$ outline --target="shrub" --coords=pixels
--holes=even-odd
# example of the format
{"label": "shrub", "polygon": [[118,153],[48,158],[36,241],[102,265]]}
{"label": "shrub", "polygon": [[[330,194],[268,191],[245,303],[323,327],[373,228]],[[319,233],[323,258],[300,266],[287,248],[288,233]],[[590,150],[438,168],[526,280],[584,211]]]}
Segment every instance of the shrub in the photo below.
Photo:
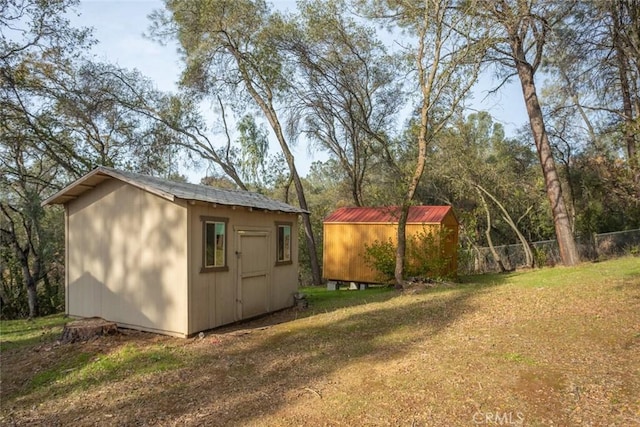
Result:
{"label": "shrub", "polygon": [[[407,244],[405,256],[405,277],[412,277],[437,278],[449,277],[455,274],[447,269],[452,258],[444,254],[444,245],[440,242],[445,242],[451,231],[444,229],[435,233],[424,230],[412,236],[407,236]],[[389,240],[384,242],[376,241],[370,245],[365,243],[364,262],[377,271],[383,281],[393,279],[395,270],[395,258],[396,246],[390,238]]]}
{"label": "shrub", "polygon": [[396,248],[391,239],[385,242],[375,241],[371,245],[365,244],[364,260],[367,265],[374,269],[379,273],[381,281],[387,281],[393,279],[395,271],[395,254]]}
{"label": "shrub", "polygon": [[540,268],[548,265],[548,262],[550,262],[550,259],[546,250],[542,247],[534,247],[533,249],[534,261],[535,266],[540,267]]}
{"label": "shrub", "polygon": [[413,236],[407,237],[407,249],[405,265],[405,274],[411,277],[440,278],[453,276],[456,273],[447,270],[451,261],[451,256],[446,256],[444,244],[450,235],[450,231],[444,228],[437,232],[428,231],[424,229]]}

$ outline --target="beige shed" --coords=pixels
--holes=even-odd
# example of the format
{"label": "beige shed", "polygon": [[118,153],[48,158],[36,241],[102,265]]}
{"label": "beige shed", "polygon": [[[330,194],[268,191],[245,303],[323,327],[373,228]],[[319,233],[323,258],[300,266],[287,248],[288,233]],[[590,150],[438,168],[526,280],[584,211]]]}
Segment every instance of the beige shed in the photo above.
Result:
{"label": "beige shed", "polygon": [[105,167],[99,167],[44,201],[42,205],[61,204],[65,207],[66,314],[75,317],[101,317],[125,327],[184,337],[222,325],[292,306],[298,283],[297,219],[302,210],[256,193],[218,189],[206,186],[175,182]]}

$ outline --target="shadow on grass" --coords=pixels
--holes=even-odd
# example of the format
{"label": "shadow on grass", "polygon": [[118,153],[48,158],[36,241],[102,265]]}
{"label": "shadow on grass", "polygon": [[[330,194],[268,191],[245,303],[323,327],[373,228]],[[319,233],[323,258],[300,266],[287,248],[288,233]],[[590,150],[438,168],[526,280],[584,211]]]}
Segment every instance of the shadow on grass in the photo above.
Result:
{"label": "shadow on grass", "polygon": [[249,330],[265,328],[284,323],[313,316],[322,313],[329,313],[340,309],[372,303],[386,301],[395,297],[401,295],[391,287],[377,286],[364,290],[350,290],[344,289],[336,291],[329,291],[324,286],[300,287],[299,292],[305,294],[309,306],[303,310],[295,307],[285,309],[214,328],[203,332],[207,334],[223,335],[242,330]]}
{"label": "shadow on grass", "polygon": [[[2,366],[3,387],[0,394],[2,402],[17,399],[29,407],[38,405],[43,401],[54,396],[62,396],[124,379],[131,375],[142,375],[153,372],[160,372],[179,367],[181,362],[174,354],[165,351],[161,344],[157,344],[158,337],[154,334],[134,331],[131,337],[127,332],[86,342],[58,345],[51,340],[48,345],[33,348],[21,347],[4,354],[3,361],[14,366]],[[16,369],[9,373],[22,379],[12,378],[11,383],[6,383],[7,369]]]}
{"label": "shadow on grass", "polygon": [[[276,413],[282,407],[311,390],[321,398],[324,384],[338,371],[363,362],[389,362],[402,359],[417,346],[429,346],[431,340],[457,320],[476,311],[472,297],[500,283],[495,280],[478,286],[465,285],[455,288],[437,289],[418,294],[398,295],[394,292],[378,293],[375,301],[364,300],[359,304],[355,298],[351,301],[358,306],[351,310],[338,310],[338,305],[330,304],[335,310],[260,334],[233,336],[221,341],[213,341],[219,334],[209,335],[211,345],[194,348],[179,373],[168,373],[166,379],[156,378],[156,385],[109,403],[100,412],[128,414],[127,422],[157,423],[167,421],[183,423],[195,422],[216,425],[244,425],[259,421],[260,417]],[[64,420],[79,416],[78,409],[64,409],[58,413]],[[58,392],[67,393],[78,385],[67,385]],[[143,413],[139,412],[140,407],[149,409]]]}
{"label": "shadow on grass", "polygon": [[427,293],[432,294],[454,290],[459,290],[475,292],[485,287],[496,286],[506,283],[510,278],[522,273],[513,272],[506,274],[491,274],[464,276],[460,277],[456,283],[438,283],[428,284],[421,288],[409,288],[404,291],[396,291],[393,286],[379,285],[374,285],[364,290],[353,290],[342,288],[338,290],[328,290],[323,286],[312,286],[300,288],[299,291],[307,296],[308,308],[303,310],[291,308],[215,328],[204,332],[216,334],[224,334],[246,329],[257,329],[317,315],[331,313],[342,309],[375,303],[385,302],[397,297],[414,293]]}

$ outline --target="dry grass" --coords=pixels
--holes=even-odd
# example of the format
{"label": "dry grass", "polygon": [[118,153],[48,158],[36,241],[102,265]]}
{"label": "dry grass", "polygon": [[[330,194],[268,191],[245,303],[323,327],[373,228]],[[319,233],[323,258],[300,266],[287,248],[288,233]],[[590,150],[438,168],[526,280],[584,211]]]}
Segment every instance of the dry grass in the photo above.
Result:
{"label": "dry grass", "polygon": [[0,423],[8,425],[408,425],[616,425],[640,425],[640,259],[626,258],[602,263],[468,279],[461,285],[398,295],[393,292],[373,292],[348,295],[350,307],[340,307],[344,301],[333,304],[321,293],[312,293],[312,309],[301,318],[299,312],[287,311],[249,323],[208,333],[204,339],[183,340],[132,331],[82,344],[56,345],[51,339],[3,348],[1,370],[2,381]]}

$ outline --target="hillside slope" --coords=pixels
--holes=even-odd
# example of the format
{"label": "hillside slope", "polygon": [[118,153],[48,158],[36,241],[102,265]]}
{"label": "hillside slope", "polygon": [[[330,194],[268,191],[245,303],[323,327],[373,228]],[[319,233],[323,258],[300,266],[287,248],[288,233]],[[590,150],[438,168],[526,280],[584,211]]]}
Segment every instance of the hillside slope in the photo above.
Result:
{"label": "hillside slope", "polygon": [[83,344],[55,345],[50,338],[2,350],[1,424],[27,425],[123,425],[414,425],[620,425],[640,425],[640,258],[625,258],[573,268],[557,268],[469,278],[461,284],[399,294],[392,291],[341,291],[332,294],[318,290],[310,292],[311,308],[306,312],[289,311],[207,334],[203,339],[183,340],[130,331]]}

